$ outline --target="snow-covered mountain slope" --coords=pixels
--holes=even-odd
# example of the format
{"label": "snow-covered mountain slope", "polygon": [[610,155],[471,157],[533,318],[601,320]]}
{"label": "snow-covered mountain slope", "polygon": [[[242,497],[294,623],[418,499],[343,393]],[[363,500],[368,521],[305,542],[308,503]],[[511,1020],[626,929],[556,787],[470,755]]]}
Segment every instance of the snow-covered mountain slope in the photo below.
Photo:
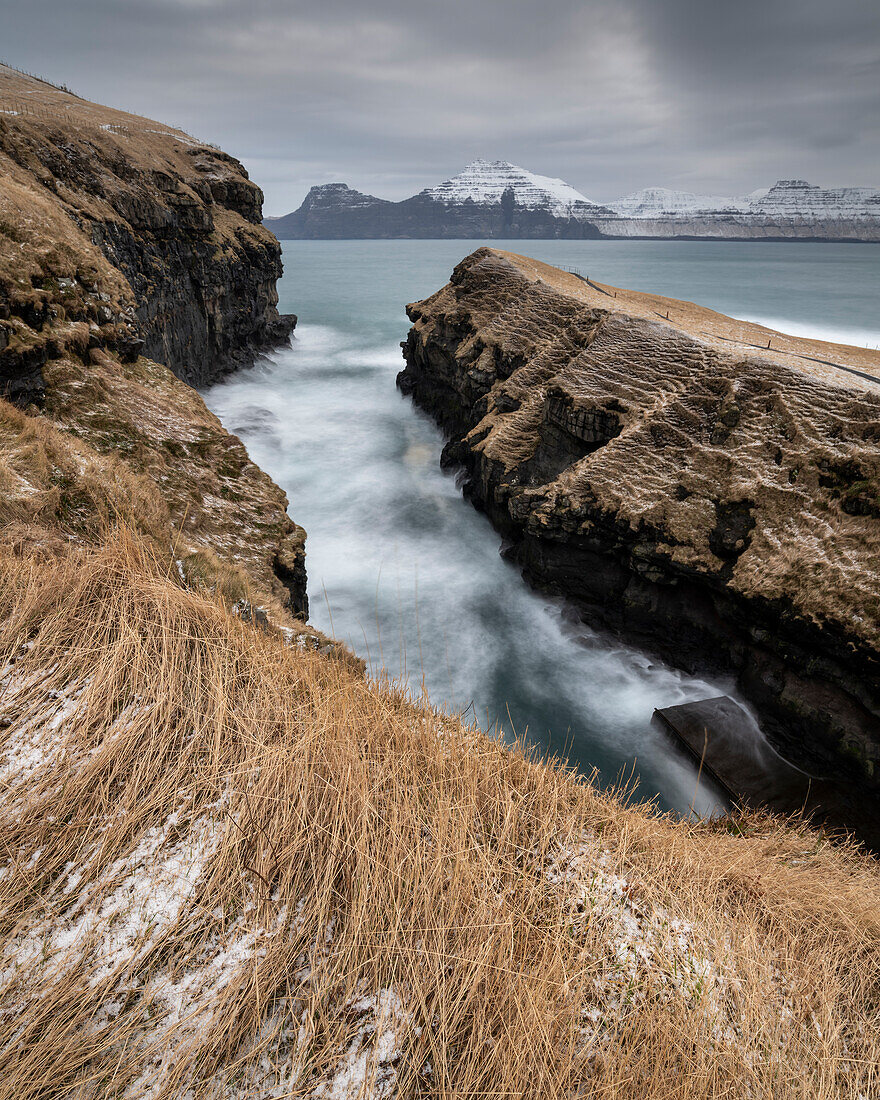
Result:
{"label": "snow-covered mountain slope", "polygon": [[591,219],[602,234],[609,237],[719,239],[806,239],[880,241],[880,191],[869,188],[846,188],[824,189],[801,180],[780,180],[769,188],[758,189],[741,198],[715,198],[652,188],[607,205],[613,212],[611,216],[594,215]]}
{"label": "snow-covered mountain slope", "polygon": [[828,221],[880,216],[880,192],[869,188],[848,188],[824,189],[801,180],[781,180],[769,188],[760,188],[743,197],[706,196],[663,188],[647,188],[608,204],[609,208],[623,218],[657,218],[665,215],[716,214],[738,213],[763,217],[773,217]]}
{"label": "snow-covered mountain slope", "polygon": [[803,180],[780,180],[763,195],[754,199],[750,205],[750,212],[756,214],[786,216],[821,219],[880,218],[880,191],[870,188],[846,188],[824,189]]}
{"label": "snow-covered mountain slope", "polygon": [[[551,214],[556,217],[590,220],[599,219],[604,231],[608,232],[616,219],[661,221],[679,221],[693,216],[702,219],[721,216],[742,226],[752,223],[765,236],[769,220],[801,227],[827,223],[832,227],[851,220],[880,218],[880,192],[869,188],[824,189],[801,180],[781,180],[769,188],[760,188],[743,197],[704,195],[658,187],[645,188],[602,207],[562,180],[538,175],[509,162],[477,159],[457,175],[436,186],[427,188],[416,197],[456,207],[469,201],[477,204],[500,204],[505,192],[511,192],[518,206]],[[622,235],[631,235],[622,225]]]}
{"label": "snow-covered mountain slope", "polygon": [[531,209],[542,209],[559,216],[574,216],[601,208],[563,180],[539,175],[506,161],[490,161],[478,159],[467,165],[462,172],[438,185],[424,189],[419,195],[442,203],[457,205],[470,200],[475,203],[499,203],[507,190],[512,191],[517,205]]}
{"label": "snow-covered mountain slope", "polygon": [[748,207],[748,199],[720,196],[709,196],[659,187],[651,187],[633,193],[621,199],[607,204],[611,210],[623,217],[654,217],[664,214],[687,214],[699,212],[742,211]]}

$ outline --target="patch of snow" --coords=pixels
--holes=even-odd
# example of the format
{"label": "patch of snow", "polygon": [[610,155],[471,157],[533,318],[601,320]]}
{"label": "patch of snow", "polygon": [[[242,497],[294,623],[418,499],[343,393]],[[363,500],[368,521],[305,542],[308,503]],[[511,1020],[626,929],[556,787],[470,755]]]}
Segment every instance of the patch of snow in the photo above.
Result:
{"label": "patch of snow", "polygon": [[[194,893],[206,862],[212,857],[223,831],[206,815],[181,830],[180,812],[172,814],[162,826],[149,829],[129,855],[116,861],[103,874],[99,882],[89,882],[63,914],[57,914],[33,925],[27,932],[9,939],[0,953],[0,986],[7,984],[24,961],[39,960],[46,973],[56,978],[78,963],[88,968],[89,984],[96,986],[117,971],[132,971],[160,937],[175,925],[181,910]],[[79,886],[80,872],[70,868],[63,891],[67,893]]]}
{"label": "patch of snow", "polygon": [[185,145],[197,148],[202,148],[206,144],[187,137],[182,134],[172,132],[165,130],[145,128],[143,132],[147,133],[151,133],[171,138]]}
{"label": "patch of snow", "polygon": [[563,180],[539,175],[506,161],[489,161],[478,159],[468,165],[462,172],[438,185],[424,189],[420,195],[442,203],[457,205],[469,200],[475,203],[499,203],[505,191],[512,190],[518,205],[533,209],[543,209],[557,216],[576,216],[585,214],[588,208],[595,209],[597,205]]}
{"label": "patch of snow", "polygon": [[583,1035],[586,1045],[606,1044],[621,1013],[644,1001],[649,987],[651,993],[681,999],[690,1005],[701,1004],[715,1021],[712,1038],[722,1042],[736,1038],[729,1021],[724,1023],[722,1003],[727,980],[714,956],[711,943],[688,922],[674,917],[662,907],[650,905],[641,898],[637,883],[618,874],[610,867],[610,856],[593,837],[585,837],[577,847],[560,849],[544,871],[549,882],[566,890],[573,926],[587,932],[592,922],[601,922],[601,938],[612,948],[593,984],[596,1003],[583,1009]]}
{"label": "patch of snow", "polygon": [[701,212],[743,211],[748,208],[748,201],[731,197],[702,195],[659,187],[651,187],[636,192],[614,202],[608,204],[609,208],[619,215],[627,217],[655,217],[666,214],[692,214]]}
{"label": "patch of snow", "polygon": [[[0,786],[10,791],[29,783],[37,771],[44,768],[55,768],[67,743],[66,723],[75,713],[88,683],[84,681],[48,698],[46,711],[40,715],[13,726],[10,734],[0,750]],[[18,672],[10,663],[0,670],[0,710],[10,712],[50,675],[52,670],[40,669]]]}
{"label": "patch of snow", "polygon": [[318,649],[318,639],[313,635],[290,628],[282,625],[279,629],[286,646],[302,649],[309,648]]}
{"label": "patch of snow", "polygon": [[361,1019],[356,1032],[329,1081],[320,1083],[311,1095],[322,1100],[353,1100],[362,1096],[377,1100],[392,1095],[397,1079],[396,1063],[402,1054],[404,1040],[412,1020],[412,1013],[408,1011],[398,993],[391,987],[372,995],[362,996],[349,1003],[351,1010]]}

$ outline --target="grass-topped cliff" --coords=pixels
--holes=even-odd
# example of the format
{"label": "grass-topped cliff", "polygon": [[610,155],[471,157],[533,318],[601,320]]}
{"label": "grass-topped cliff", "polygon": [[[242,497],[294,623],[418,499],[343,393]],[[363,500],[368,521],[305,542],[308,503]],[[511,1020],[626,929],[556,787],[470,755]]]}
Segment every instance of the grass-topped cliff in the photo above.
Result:
{"label": "grass-topped cliff", "polygon": [[[162,363],[192,385],[210,380],[288,335],[295,319],[278,316],[275,283],[281,272],[280,245],[260,223],[263,196],[239,162],[220,150],[164,124],[95,104],[0,64],[0,236],[6,239],[0,271],[0,320],[5,320],[9,344],[28,343],[33,367],[54,356],[51,342],[19,331],[19,323],[41,322],[50,314],[97,326],[102,344],[131,357],[139,352]],[[30,262],[22,268],[16,245],[22,246]]]}
{"label": "grass-topped cliff", "polygon": [[279,613],[306,614],[303,532],[288,518],[284,493],[250,461],[242,444],[226,432],[189,385],[229,369],[289,333],[293,320],[278,317],[275,281],[280,272],[280,246],[259,223],[262,194],[232,157],[164,125],[94,104],[0,65],[0,396],[26,410],[25,416],[0,402],[5,491],[0,518],[78,531],[84,521],[79,485],[73,486],[71,470],[113,463],[130,500],[151,501],[145,512],[129,508],[126,517],[165,546],[172,544],[184,567],[243,596],[246,588]]}
{"label": "grass-topped cliff", "polygon": [[585,616],[661,652],[682,667],[732,671],[785,749],[814,774],[842,774],[880,790],[880,353],[790,337],[688,303],[597,284],[522,256],[482,248],[460,263],[447,286],[409,309],[412,322],[400,384],[443,425],[451,439],[444,459],[467,466],[470,494],[510,540],[511,552],[535,582],[575,600]]}

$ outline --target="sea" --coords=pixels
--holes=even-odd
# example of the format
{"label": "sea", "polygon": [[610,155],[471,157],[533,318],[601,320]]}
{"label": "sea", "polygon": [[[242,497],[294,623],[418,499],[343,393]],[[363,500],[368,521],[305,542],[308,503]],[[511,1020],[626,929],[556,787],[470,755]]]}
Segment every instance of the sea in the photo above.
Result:
{"label": "sea", "polygon": [[[460,260],[481,245],[475,240],[283,241],[284,276],[279,284],[280,309],[300,318],[290,344],[204,392],[205,401],[289,496],[291,514],[306,530],[311,622],[364,657],[371,674],[403,681],[411,691],[509,741],[520,739],[538,755],[557,756],[604,786],[624,786],[633,796],[678,813],[708,816],[723,809],[723,798],[653,721],[654,709],[722,693],[737,695],[731,682],[686,674],[579,621],[562,602],[534,592],[499,554],[500,539],[487,520],[463,499],[455,474],[441,471],[438,461],[444,440],[436,426],[397,391],[394,378],[403,365],[400,345],[409,328],[404,306],[439,290]],[[545,241],[485,242],[575,271],[596,281],[679,298],[789,333],[874,348],[880,347],[880,245],[785,242]]]}

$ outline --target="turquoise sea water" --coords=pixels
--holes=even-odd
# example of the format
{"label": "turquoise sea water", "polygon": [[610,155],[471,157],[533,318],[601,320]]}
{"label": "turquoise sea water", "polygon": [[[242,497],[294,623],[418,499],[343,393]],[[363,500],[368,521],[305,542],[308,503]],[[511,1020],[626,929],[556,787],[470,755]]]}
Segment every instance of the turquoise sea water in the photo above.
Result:
{"label": "turquoise sea water", "polygon": [[[695,795],[696,772],[651,724],[652,709],[729,689],[729,684],[694,679],[569,620],[559,604],[535,594],[498,554],[499,537],[462,498],[453,477],[440,471],[441,433],[394,388],[402,362],[399,344],[409,329],[403,306],[440,288],[457,262],[479,244],[472,241],[285,242],[280,308],[300,316],[293,345],[206,392],[208,404],[290,496],[292,516],[308,530],[307,557],[312,622],[343,639],[371,663],[425,691],[434,702],[468,712],[487,728],[499,723],[504,736],[515,730],[543,749],[560,753],[586,771],[597,766],[604,782],[636,770],[642,795],[679,810],[711,811],[716,798],[704,781]],[[492,243],[580,272],[598,281],[678,297],[791,332],[880,347],[880,246],[772,243],[516,241]]]}

